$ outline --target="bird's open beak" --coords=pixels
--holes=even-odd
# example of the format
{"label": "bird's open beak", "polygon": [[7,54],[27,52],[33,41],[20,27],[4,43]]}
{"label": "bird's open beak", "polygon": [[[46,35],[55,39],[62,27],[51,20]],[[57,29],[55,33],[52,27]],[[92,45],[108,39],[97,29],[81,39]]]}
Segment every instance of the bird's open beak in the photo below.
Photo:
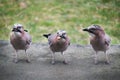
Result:
{"label": "bird's open beak", "polygon": [[58,40],[62,39],[66,39],[67,38],[63,35],[59,35],[57,38]]}
{"label": "bird's open beak", "polygon": [[15,32],[20,32],[21,34],[21,31],[19,29],[15,28],[13,28],[12,31]]}
{"label": "bird's open beak", "polygon": [[86,28],[84,29],[83,30],[83,31],[87,31],[87,32],[95,34],[94,33],[92,30]]}
{"label": "bird's open beak", "polygon": [[61,37],[61,38],[65,39],[67,38],[63,35],[59,37]]}

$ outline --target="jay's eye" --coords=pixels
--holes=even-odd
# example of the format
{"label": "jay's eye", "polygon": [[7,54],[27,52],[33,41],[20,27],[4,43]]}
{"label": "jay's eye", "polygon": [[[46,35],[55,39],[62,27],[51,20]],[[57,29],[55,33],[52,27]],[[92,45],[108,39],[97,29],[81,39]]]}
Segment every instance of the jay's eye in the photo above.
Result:
{"label": "jay's eye", "polygon": [[95,28],[91,28],[90,30],[95,31],[96,29]]}
{"label": "jay's eye", "polygon": [[21,29],[22,28],[18,26],[17,29]]}
{"label": "jay's eye", "polygon": [[63,33],[63,35],[66,35],[66,33]]}

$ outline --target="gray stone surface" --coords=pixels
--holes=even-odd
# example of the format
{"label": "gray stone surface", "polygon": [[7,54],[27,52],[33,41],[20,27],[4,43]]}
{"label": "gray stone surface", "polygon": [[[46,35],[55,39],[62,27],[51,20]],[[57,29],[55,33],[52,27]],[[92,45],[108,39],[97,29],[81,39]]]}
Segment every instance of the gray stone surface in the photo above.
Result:
{"label": "gray stone surface", "polygon": [[25,59],[26,59],[24,51],[19,51],[19,61],[20,62],[16,63],[13,62],[14,50],[8,41],[0,41],[0,80],[120,80],[120,45],[112,45],[109,51],[108,51],[111,63],[109,64],[105,64],[105,56],[103,52],[99,52],[99,64],[95,65],[94,62],[93,58],[94,52],[90,46],[88,45],[84,45],[72,44],[65,53],[66,59],[68,60],[69,64],[66,65],[62,63],[63,59],[60,53],[56,53],[56,63],[57,64],[53,65],[50,63],[51,59],[51,53],[48,45],[47,44],[39,43],[33,43],[30,49],[29,48],[27,52],[30,54],[31,59],[31,63],[26,63]]}

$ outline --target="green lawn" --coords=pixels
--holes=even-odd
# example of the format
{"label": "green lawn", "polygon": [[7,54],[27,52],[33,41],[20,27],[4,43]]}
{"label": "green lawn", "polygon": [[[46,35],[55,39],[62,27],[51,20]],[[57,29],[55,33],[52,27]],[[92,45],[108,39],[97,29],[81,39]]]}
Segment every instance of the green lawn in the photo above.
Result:
{"label": "green lawn", "polygon": [[27,29],[30,33],[32,36],[33,42],[42,42],[46,43],[47,41],[47,39],[42,36],[42,34],[47,33],[55,33],[58,29],[66,30],[71,40],[71,43],[84,44],[89,44],[89,38],[87,33],[82,31],[82,29],[91,25],[92,24],[97,24],[101,26],[105,29],[106,33],[110,35],[112,39],[112,44],[119,44],[120,42],[120,0],[0,0],[0,40],[9,40],[9,35],[11,30],[14,23],[20,23],[24,25],[25,29]]}

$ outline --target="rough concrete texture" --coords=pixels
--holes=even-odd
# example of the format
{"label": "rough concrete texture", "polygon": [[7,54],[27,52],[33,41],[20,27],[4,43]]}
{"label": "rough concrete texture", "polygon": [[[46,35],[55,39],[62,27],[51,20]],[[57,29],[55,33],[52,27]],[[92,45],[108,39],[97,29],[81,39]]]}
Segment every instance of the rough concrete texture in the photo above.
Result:
{"label": "rough concrete texture", "polygon": [[30,49],[28,49],[27,53],[29,53],[31,58],[31,63],[28,63],[24,60],[26,59],[24,51],[19,51],[19,61],[18,63],[14,63],[13,61],[14,51],[13,47],[10,45],[8,41],[0,41],[0,80],[120,80],[120,45],[112,45],[109,51],[108,51],[111,63],[109,64],[105,64],[105,55],[103,52],[99,52],[99,62],[96,66],[94,63],[94,52],[90,45],[82,45],[72,44],[65,52],[65,56],[69,63],[69,64],[66,65],[62,63],[63,59],[60,53],[56,53],[56,63],[57,64],[53,65],[50,63],[51,59],[51,52],[48,45],[47,44],[39,43],[33,43]]}

